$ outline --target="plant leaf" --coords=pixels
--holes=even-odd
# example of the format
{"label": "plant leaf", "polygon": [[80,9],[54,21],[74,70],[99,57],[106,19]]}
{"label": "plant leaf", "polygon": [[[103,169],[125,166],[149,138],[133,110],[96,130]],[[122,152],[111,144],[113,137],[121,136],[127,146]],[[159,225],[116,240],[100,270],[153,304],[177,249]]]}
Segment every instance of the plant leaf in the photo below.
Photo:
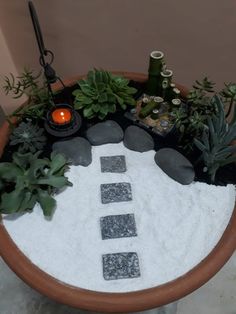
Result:
{"label": "plant leaf", "polygon": [[0,163],[0,175],[1,179],[4,179],[8,181],[15,181],[15,179],[23,174],[23,171],[16,165],[15,165],[11,163],[5,162],[4,163]]}
{"label": "plant leaf", "polygon": [[28,170],[28,177],[30,180],[34,180],[38,177],[39,171],[40,170],[44,169],[47,166],[49,166],[49,164],[48,160],[44,159],[39,159],[32,161],[32,162],[29,169]]}
{"label": "plant leaf", "polygon": [[194,142],[195,144],[199,150],[204,151],[206,150],[206,148],[204,144],[197,139],[195,137]]}
{"label": "plant leaf", "polygon": [[228,164],[232,163],[236,161],[236,156],[230,156],[232,157],[228,157],[226,160],[222,160],[220,163],[221,166],[224,166]]}
{"label": "plant leaf", "polygon": [[107,94],[103,93],[104,94],[99,95],[98,100],[99,103],[103,103],[107,102],[108,99]]}
{"label": "plant leaf", "polygon": [[20,206],[19,211],[21,211],[32,210],[36,203],[37,198],[35,194],[32,194],[32,192],[29,192],[29,191],[24,194],[24,197]]}
{"label": "plant leaf", "polygon": [[37,199],[43,211],[45,217],[46,216],[51,217],[54,210],[56,206],[56,202],[54,198],[49,195],[47,191],[44,191],[40,189],[38,191],[38,195]]}
{"label": "plant leaf", "polygon": [[20,208],[22,202],[24,198],[24,190],[22,189],[18,189],[8,193],[3,193],[1,199],[1,205],[0,210],[2,213],[9,214],[17,212]]}
{"label": "plant leaf", "polygon": [[48,172],[49,175],[54,174],[58,171],[63,167],[66,165],[66,157],[65,159],[64,155],[54,152],[52,152],[51,157],[50,168]]}
{"label": "plant leaf", "polygon": [[93,115],[93,111],[92,107],[88,108],[84,108],[83,113],[84,117],[89,117]]}
{"label": "plant leaf", "polygon": [[36,183],[40,185],[48,185],[57,188],[61,188],[68,184],[69,181],[68,180],[66,177],[60,177],[53,175],[52,175],[47,178],[44,178],[38,179]]}

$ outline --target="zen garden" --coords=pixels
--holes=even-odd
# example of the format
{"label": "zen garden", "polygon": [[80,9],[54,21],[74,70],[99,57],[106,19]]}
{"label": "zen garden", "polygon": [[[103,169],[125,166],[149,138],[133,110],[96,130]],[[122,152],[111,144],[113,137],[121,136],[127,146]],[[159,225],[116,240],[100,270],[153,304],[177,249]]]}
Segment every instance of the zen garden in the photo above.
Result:
{"label": "zen garden", "polygon": [[7,118],[6,139],[0,163],[0,178],[1,194],[0,211],[4,228],[17,246],[29,260],[44,272],[68,285],[100,292],[123,293],[152,288],[172,281],[184,275],[205,259],[218,243],[232,216],[235,204],[236,164],[236,83],[226,82],[221,90],[216,90],[214,82],[206,76],[193,82],[192,89],[188,90],[179,84],[168,64],[168,57],[161,51],[150,51],[148,75],[137,75],[113,73],[99,68],[92,69],[85,75],[73,80],[64,80],[58,77],[52,66],[53,52],[43,49],[40,59],[42,71],[38,73],[30,69],[24,69],[18,77],[7,73],[2,86],[7,96],[15,98],[27,97],[27,101]]}

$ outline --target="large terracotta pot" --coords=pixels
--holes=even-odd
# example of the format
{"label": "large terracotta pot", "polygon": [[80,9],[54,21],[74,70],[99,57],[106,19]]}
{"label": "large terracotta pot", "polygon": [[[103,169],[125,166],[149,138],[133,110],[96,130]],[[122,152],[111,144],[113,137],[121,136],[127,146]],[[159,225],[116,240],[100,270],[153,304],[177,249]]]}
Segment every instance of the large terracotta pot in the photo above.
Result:
{"label": "large terracotta pot", "polygon": [[[218,272],[221,268],[228,260],[234,252],[236,248],[236,206],[230,221],[220,240],[216,246],[208,256],[189,272],[173,281],[167,283],[153,288],[127,293],[108,293],[91,291],[74,287],[57,280],[41,270],[30,261],[18,248],[12,240],[1,221],[0,226],[0,253],[2,257],[11,269],[23,280],[33,288],[50,298],[62,303],[79,308],[93,311],[117,313],[139,311],[145,310],[161,306],[179,299],[194,291],[205,283]],[[0,152],[2,152],[8,140],[9,132],[9,126],[7,121],[0,130]],[[115,72],[125,76],[130,79],[143,82],[147,79],[147,75],[133,73],[119,72]],[[63,81],[67,85],[72,85],[83,76]],[[187,89],[178,84],[178,86],[183,96],[186,96]],[[55,85],[53,88],[58,89],[60,85]]]}

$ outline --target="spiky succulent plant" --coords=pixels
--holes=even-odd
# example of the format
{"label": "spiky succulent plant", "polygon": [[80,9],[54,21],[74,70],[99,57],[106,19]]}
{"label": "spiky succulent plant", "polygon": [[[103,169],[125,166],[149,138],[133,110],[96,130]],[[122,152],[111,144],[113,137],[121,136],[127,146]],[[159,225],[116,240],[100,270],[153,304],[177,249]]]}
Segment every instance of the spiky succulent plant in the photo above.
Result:
{"label": "spiky succulent plant", "polygon": [[32,153],[22,154],[17,152],[13,154],[13,161],[0,163],[0,186],[1,196],[0,211],[1,213],[10,214],[17,212],[23,212],[28,210],[32,210],[36,203],[39,203],[45,216],[51,216],[56,205],[56,201],[52,196],[56,189],[62,188],[65,186],[72,185],[64,175],[65,172],[68,168],[66,160],[63,155],[54,153],[52,153],[50,159],[38,159],[40,152],[33,154]]}
{"label": "spiky succulent plant", "polygon": [[217,114],[213,115],[212,117],[208,117],[207,121],[208,129],[204,129],[201,140],[196,139],[195,137],[194,142],[195,144],[202,153],[202,158],[205,165],[205,170],[209,175],[212,182],[214,182],[216,173],[219,168],[232,162],[236,161],[236,156],[232,154],[236,153],[236,146],[232,145],[232,141],[236,139],[236,122],[228,124],[226,120],[224,110],[224,106],[221,100],[218,96],[214,96],[213,100],[217,107]]}
{"label": "spiky succulent plant", "polygon": [[44,129],[39,127],[38,126],[33,124],[29,121],[30,122],[21,122],[18,127],[15,128],[12,133],[10,137],[10,145],[19,145],[18,150],[18,151],[22,153],[31,152],[33,153],[37,151],[42,149],[45,145],[47,140],[45,135],[44,134]]}
{"label": "spiky succulent plant", "polygon": [[78,83],[80,89],[74,91],[73,94],[75,97],[74,106],[75,104],[75,109],[83,109],[83,113],[84,117],[90,119],[94,117],[98,117],[100,119],[104,119],[108,113],[114,113],[117,109],[117,104],[124,110],[130,105],[135,105],[135,101],[132,95],[136,93],[136,89],[129,86],[128,87],[129,81],[123,77],[114,75],[109,72],[102,70],[98,70],[94,70],[89,72],[86,79],[80,80]]}

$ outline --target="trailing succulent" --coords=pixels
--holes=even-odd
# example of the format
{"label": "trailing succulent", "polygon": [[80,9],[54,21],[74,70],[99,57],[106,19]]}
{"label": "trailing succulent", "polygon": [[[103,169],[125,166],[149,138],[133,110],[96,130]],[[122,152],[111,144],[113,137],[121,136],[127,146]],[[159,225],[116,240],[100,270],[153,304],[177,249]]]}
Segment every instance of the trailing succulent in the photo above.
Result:
{"label": "trailing succulent", "polygon": [[47,140],[46,136],[44,134],[44,129],[39,127],[35,125],[30,122],[21,122],[18,127],[15,128],[12,133],[10,137],[10,145],[15,146],[13,145],[18,145],[18,152],[23,153],[29,152],[33,153],[37,151],[42,149],[45,145]]}
{"label": "trailing succulent", "polygon": [[110,113],[114,113],[117,109],[117,104],[124,110],[130,105],[135,105],[135,101],[132,95],[136,93],[136,89],[128,86],[129,80],[122,77],[113,75],[109,72],[102,70],[94,70],[89,72],[86,79],[80,80],[78,84],[80,88],[74,91],[73,94],[75,97],[74,104],[76,109],[83,109],[83,116],[89,119],[96,117],[102,120]]}
{"label": "trailing succulent", "polygon": [[[210,98],[209,94],[214,93],[214,86],[215,84],[206,77],[201,81],[196,80],[192,88],[188,94],[187,96],[187,100],[191,105],[195,107],[200,111],[204,111],[204,113],[208,109],[210,114],[212,110],[211,101],[210,103],[211,96]],[[207,108],[204,107],[209,107],[206,109]]]}
{"label": "trailing succulent", "polygon": [[54,153],[52,153],[50,159],[38,159],[40,152],[34,153],[21,154],[17,152],[13,154],[13,161],[0,163],[0,187],[1,195],[0,212],[6,214],[10,214],[18,212],[22,212],[32,210],[37,201],[39,203],[45,216],[51,216],[56,205],[56,202],[52,195],[57,189],[72,185],[64,175],[65,172],[68,168],[66,160],[63,155]]}
{"label": "trailing succulent", "polygon": [[220,92],[221,97],[223,97],[225,103],[228,104],[228,109],[226,114],[226,118],[228,118],[231,114],[232,112],[232,118],[231,116],[232,122],[235,122],[236,120],[236,84],[234,83],[225,84],[225,88]]}
{"label": "trailing succulent", "polygon": [[203,161],[205,166],[204,170],[209,174],[212,183],[215,181],[215,176],[218,169],[223,166],[236,161],[236,156],[232,154],[236,153],[236,145],[232,146],[232,141],[236,139],[236,121],[228,124],[225,117],[224,109],[224,105],[221,100],[218,96],[214,96],[212,100],[216,105],[217,109],[217,113],[207,118],[207,127],[204,129],[201,140],[195,138],[194,142],[197,147],[202,153],[201,157]]}
{"label": "trailing succulent", "polygon": [[6,94],[12,94],[13,99],[17,99],[25,95],[27,98],[27,103],[23,106],[21,106],[14,111],[11,116],[21,117],[35,119],[42,118],[45,114],[48,109],[53,105],[52,98],[47,89],[46,82],[40,83],[43,79],[41,76],[41,72],[35,75],[31,70],[24,69],[21,75],[16,77],[11,73],[9,77],[5,76],[3,88]]}
{"label": "trailing succulent", "polygon": [[180,134],[179,138],[179,142],[182,147],[186,152],[190,152],[193,148],[193,138],[200,138],[204,129],[205,124],[208,116],[216,113],[216,109],[215,105],[211,100],[210,94],[214,92],[213,87],[214,83],[209,80],[205,77],[202,81],[195,81],[193,88],[189,93],[187,97],[187,105],[179,108],[174,109],[172,116],[173,116],[178,130]]}
{"label": "trailing succulent", "polygon": [[210,117],[217,114],[217,109],[214,101],[212,101],[212,93],[219,95],[222,100],[223,107],[226,111],[226,118],[230,119],[232,123],[236,121],[236,84],[234,83],[225,84],[225,87],[218,93],[215,92],[214,87],[215,84],[206,77],[201,81],[195,81],[195,83],[187,96],[187,107],[174,108],[172,115],[176,123],[176,126],[180,134],[179,139],[179,143],[182,147],[188,154],[193,148],[193,138],[201,138],[203,133],[205,124],[207,124],[208,117]]}

